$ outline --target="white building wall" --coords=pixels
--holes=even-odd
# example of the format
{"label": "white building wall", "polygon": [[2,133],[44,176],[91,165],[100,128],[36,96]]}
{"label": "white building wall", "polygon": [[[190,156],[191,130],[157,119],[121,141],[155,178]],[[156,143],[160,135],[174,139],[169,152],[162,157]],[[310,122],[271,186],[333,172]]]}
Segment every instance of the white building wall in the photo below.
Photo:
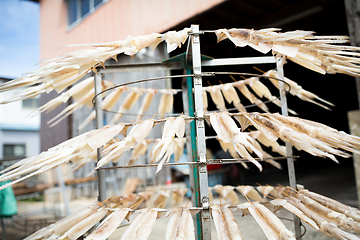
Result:
{"label": "white building wall", "polygon": [[[0,158],[3,158],[3,144],[25,144],[26,148],[26,157],[32,156],[36,155],[40,153],[40,138],[39,134],[40,124],[40,115],[38,114],[31,118],[29,116],[36,108],[31,108],[23,107],[22,101],[16,101],[16,102],[5,104],[0,105]],[[5,92],[0,94],[0,101],[9,100],[17,91],[11,91],[9,92]],[[4,83],[4,80],[0,81]]]}
{"label": "white building wall", "polygon": [[6,144],[24,144],[26,147],[26,157],[35,156],[33,155],[38,155],[40,150],[40,141],[39,132],[37,131],[20,131],[14,130],[16,131],[6,130],[1,130],[0,133],[0,155],[2,159],[3,157],[3,145]]}

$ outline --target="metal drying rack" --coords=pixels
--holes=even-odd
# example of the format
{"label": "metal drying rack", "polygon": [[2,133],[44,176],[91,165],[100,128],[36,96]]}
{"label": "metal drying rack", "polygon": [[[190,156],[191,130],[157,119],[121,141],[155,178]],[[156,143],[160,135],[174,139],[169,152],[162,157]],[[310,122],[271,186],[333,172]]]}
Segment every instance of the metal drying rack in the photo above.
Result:
{"label": "metal drying rack", "polygon": [[[245,65],[248,64],[265,64],[276,63],[279,79],[284,80],[284,75],[283,66],[284,58],[271,56],[242,58],[208,59],[202,59],[200,48],[200,35],[210,31],[199,31],[199,25],[192,25],[189,34],[189,39],[186,52],[185,57],[179,61],[164,61],[160,63],[128,64],[107,66],[105,69],[97,68],[98,74],[95,74],[95,97],[96,129],[103,127],[103,115],[101,91],[101,73],[108,73],[131,72],[139,71],[183,69],[185,73],[182,88],[183,105],[185,114],[196,119],[186,126],[187,140],[187,149],[192,149],[188,153],[188,164],[192,170],[192,175],[190,172],[190,181],[193,192],[192,200],[193,206],[202,208],[201,213],[196,215],[197,217],[196,226],[198,239],[207,240],[211,239],[210,222],[210,211],[208,185],[208,176],[207,165],[212,163],[206,160],[206,152],[203,103],[202,90],[202,74],[201,66]],[[286,142],[287,162],[290,188],[296,189],[296,181],[291,144]],[[119,168],[117,167],[110,167],[97,169],[98,177],[98,191],[99,201],[103,201],[107,198],[106,193],[105,170],[112,168]],[[288,115],[285,85],[283,81],[279,81],[279,85],[282,115]],[[294,223],[295,235],[297,239],[301,239],[300,223],[300,219],[294,215]],[[100,161],[102,149],[98,147],[97,152],[97,161]]]}

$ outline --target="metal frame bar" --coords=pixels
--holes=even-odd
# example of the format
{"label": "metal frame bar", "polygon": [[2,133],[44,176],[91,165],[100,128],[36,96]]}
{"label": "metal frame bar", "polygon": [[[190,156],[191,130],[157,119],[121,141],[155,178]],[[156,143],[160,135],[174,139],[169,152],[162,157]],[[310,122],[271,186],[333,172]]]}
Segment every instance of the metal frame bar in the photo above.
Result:
{"label": "metal frame bar", "polygon": [[200,39],[199,25],[191,25],[192,32],[191,39],[191,47],[193,70],[194,75],[193,79],[194,89],[195,109],[196,123],[196,131],[197,153],[197,160],[200,164],[198,169],[199,179],[199,184],[200,198],[203,209],[201,213],[201,237],[199,236],[202,240],[211,240],[210,219],[209,199],[208,180],[208,176],[206,156],[205,130],[204,121],[203,96],[202,87],[201,64]]}
{"label": "metal frame bar", "polygon": [[[282,115],[287,116],[288,116],[287,98],[286,95],[285,85],[283,81],[279,81],[279,89],[280,93],[281,107]],[[289,184],[292,189],[296,189],[296,180],[294,162],[292,157],[288,157],[287,160],[288,171],[289,179]],[[284,80],[284,75],[283,66],[285,59],[284,57],[276,57],[276,64],[277,68],[278,76],[279,79]],[[293,215],[294,221],[294,226],[296,239],[301,239],[301,235],[300,220],[296,215]],[[292,147],[290,142],[286,142],[285,144],[286,148],[286,152],[287,156],[292,156],[293,154]]]}
{"label": "metal frame bar", "polygon": [[70,215],[69,204],[69,200],[67,196],[65,183],[63,177],[61,166],[60,165],[55,169],[58,180],[60,187],[60,191],[62,195],[65,207],[65,210],[66,216]]}
{"label": "metal frame bar", "polygon": [[[207,159],[207,163],[208,165],[215,164],[229,164],[243,162],[252,162],[245,158],[233,158],[231,159]],[[148,164],[128,165],[119,166],[107,167],[103,167],[100,169],[121,169],[132,168],[136,168],[147,167],[145,168],[152,167],[156,167],[160,164],[156,163],[158,164]],[[200,165],[201,163],[197,161],[192,161],[192,156],[189,162],[169,163],[164,163],[163,166],[168,166],[187,165]],[[257,158],[252,158],[258,161],[264,161],[269,159],[276,160],[281,160],[288,159],[290,156],[286,156],[288,157],[277,157],[261,158],[263,159]],[[298,158],[298,156],[291,156],[293,158]]]}
{"label": "metal frame bar", "polygon": [[[96,128],[99,129],[104,126],[103,125],[103,117],[102,102],[102,98],[101,94],[97,95],[102,89],[102,83],[101,76],[96,74],[94,76],[95,96],[96,96],[95,101],[96,122]],[[97,170],[98,178],[98,200],[101,202],[105,200],[106,198],[106,188],[105,173],[106,173],[104,169],[99,169]],[[97,148],[97,162],[99,162],[101,158],[102,147]]]}
{"label": "metal frame bar", "polygon": [[[188,158],[194,160],[194,174],[193,178],[195,195],[200,196],[200,198],[195,198],[195,206],[199,207],[200,203],[203,209],[201,213],[201,224],[198,223],[198,238],[205,240],[211,239],[209,202],[208,179],[205,138],[203,101],[202,94],[202,82],[201,67],[230,65],[258,64],[277,63],[279,78],[284,80],[283,67],[283,59],[279,57],[275,58],[271,56],[263,57],[237,58],[230,58],[206,60],[201,61],[200,42],[200,34],[204,32],[199,31],[199,25],[192,25],[191,30],[189,46],[186,54],[186,60],[192,59],[192,68],[194,76],[186,77],[186,86],[183,84],[183,96],[187,96],[190,116],[196,116],[196,120],[190,127],[191,151],[193,156]],[[165,62],[161,63],[156,63],[116,65],[109,66],[105,69],[98,69],[98,73],[134,72],[132,71],[149,71],[171,69],[181,69],[185,66],[178,62]],[[107,168],[98,169],[99,185],[99,201],[105,200],[105,176],[103,171]],[[287,157],[290,185],[292,188],[296,188],[295,172],[293,161],[293,157]],[[101,95],[97,95],[95,105],[96,112],[97,128],[102,127],[102,122]],[[282,107],[282,114],[288,116],[287,107],[285,86],[283,82],[279,82]],[[101,77],[95,74],[95,95],[101,91]],[[299,218],[294,217],[296,238],[300,237],[300,223]],[[290,144],[286,142],[287,156],[292,156],[292,150]],[[186,74],[191,74],[190,68],[186,68]],[[100,152],[98,148],[98,162],[100,159]],[[194,101],[192,94],[192,88],[194,91]],[[190,148],[188,148],[188,154],[190,154]],[[193,108],[195,102],[195,112]],[[187,164],[192,165],[191,161]]]}
{"label": "metal frame bar", "polygon": [[[192,77],[189,76],[184,78],[182,86],[183,90],[182,94],[183,100],[183,105],[185,114],[191,117],[194,117],[194,101],[192,91],[193,88]],[[196,142],[195,125],[195,121],[192,121],[190,124],[186,125],[187,149],[188,162],[192,162],[197,161],[197,149]],[[200,206],[199,186],[198,169],[198,165],[190,165],[190,169],[192,174],[189,174],[189,178],[192,191],[194,193],[191,197],[192,202],[193,206]],[[201,224],[200,215],[196,214],[195,217],[196,218],[195,225],[197,230],[196,235],[197,237],[201,235]],[[186,74],[191,74],[191,69],[185,68]],[[188,51],[191,45],[189,43],[187,51]]]}
{"label": "metal frame bar", "polygon": [[[160,63],[149,63],[127,64],[116,64],[105,67],[107,68],[98,67],[97,70],[100,73],[111,73],[130,72],[145,71],[168,70],[178,70],[184,68],[180,62],[162,62]],[[201,60],[201,66],[204,67],[212,66],[235,65],[245,65],[249,64],[270,63],[276,63],[275,57],[271,56],[266,56],[262,57],[252,57],[230,58],[224,58],[208,60]]]}
{"label": "metal frame bar", "polygon": [[214,66],[233,65],[246,65],[250,64],[269,63],[274,63],[276,62],[274,57],[272,56],[266,56],[264,57],[254,57],[234,58],[227,58],[208,60],[203,60],[201,64],[201,66],[205,67],[206,66]]}

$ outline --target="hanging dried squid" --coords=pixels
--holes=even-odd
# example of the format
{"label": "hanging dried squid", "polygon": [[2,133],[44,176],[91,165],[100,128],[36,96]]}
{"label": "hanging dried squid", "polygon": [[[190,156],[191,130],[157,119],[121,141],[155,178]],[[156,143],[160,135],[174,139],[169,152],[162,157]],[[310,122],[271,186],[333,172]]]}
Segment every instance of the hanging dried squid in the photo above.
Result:
{"label": "hanging dried squid", "polygon": [[354,220],[339,212],[332,210],[312,199],[300,193],[299,193],[294,196],[298,199],[307,207],[317,213],[322,217],[328,221],[348,231],[355,231],[359,233],[360,233],[360,223],[355,221]]}
{"label": "hanging dried squid", "polygon": [[195,240],[195,233],[193,219],[192,215],[193,215],[200,211],[200,210],[181,207],[178,207],[170,211],[168,211],[166,215],[170,218],[167,225],[166,230],[166,240],[173,240],[182,239]]}
{"label": "hanging dried squid", "polygon": [[243,239],[238,225],[228,205],[219,205],[215,204],[211,206],[211,212],[215,225],[217,233],[218,239],[221,240],[241,240]]}
{"label": "hanging dried squid", "polygon": [[349,36],[314,36],[312,31],[302,31],[300,30],[284,32],[277,32],[281,29],[274,28],[270,28],[258,30],[248,29],[219,29],[215,31],[218,42],[229,38],[236,46],[241,47],[249,46],[265,54],[272,50],[274,55],[280,56],[284,56],[298,64],[322,74],[329,73],[341,73],[353,76],[360,76],[357,63],[359,63],[358,54],[359,48],[351,46],[335,45],[349,42]]}
{"label": "hanging dried squid", "polygon": [[244,211],[249,211],[250,213],[262,229],[266,236],[270,240],[276,240],[280,238],[284,240],[290,239],[295,240],[296,239],[293,233],[285,227],[285,225],[281,222],[279,218],[267,208],[261,204],[257,202],[250,202],[244,203],[236,206]]}
{"label": "hanging dried squid", "polygon": [[[337,148],[346,148],[350,151],[357,151],[357,145],[354,144],[359,143],[358,138],[350,135],[344,134],[346,140],[343,140],[346,142],[340,144],[336,146],[330,144],[312,136],[286,125],[283,120],[279,120],[276,114],[242,113],[241,114],[240,120],[238,117],[240,123],[244,129],[250,124],[254,125],[257,129],[263,133],[270,141],[275,141],[279,138],[285,142],[289,142],[295,147],[300,150],[303,150],[313,155],[317,156],[326,157],[331,159],[337,162],[337,161],[334,155],[337,155],[343,157],[347,157],[351,156],[347,153],[342,151]],[[291,122],[291,117],[281,117],[286,119]],[[324,138],[326,135],[326,131],[323,131],[324,135]],[[343,134],[337,134],[333,133],[338,136]],[[348,146],[353,146],[353,148],[349,148]]]}
{"label": "hanging dried squid", "polygon": [[144,114],[144,112],[148,111],[148,110],[153,99],[157,91],[153,89],[148,89],[144,91],[146,91],[146,94],[143,100],[140,108],[138,112],[138,117],[137,115],[136,121],[137,121],[141,120]]}
{"label": "hanging dried squid", "polygon": [[[103,99],[102,104],[102,109],[106,111],[111,111],[121,96],[125,88],[126,87],[119,87],[114,90]],[[96,115],[96,113],[94,109],[87,118],[79,125],[78,130],[79,131],[80,131],[93,120],[95,119]]]}
{"label": "hanging dried squid", "polygon": [[72,97],[75,101],[80,99],[84,97],[94,86],[94,77],[90,77],[80,82],[74,86],[73,86],[67,91],[61,94],[57,97],[51,100],[37,109],[31,116],[37,114],[35,113],[49,112],[53,110],[59,106],[61,104],[66,102]]}
{"label": "hanging dried squid", "polygon": [[178,117],[172,117],[168,118],[165,122],[163,131],[162,138],[152,149],[152,162],[159,162],[156,172],[157,173],[160,171],[164,163],[169,161],[170,157],[174,152],[175,148],[182,147],[177,144],[175,144],[174,139],[176,135],[179,139],[183,139],[185,131],[185,118],[182,116]]}
{"label": "hanging dried squid", "polygon": [[333,210],[341,213],[353,219],[358,222],[360,222],[360,210],[350,206],[346,205],[328,197],[312,192],[308,190],[304,189],[305,190],[301,190],[298,192],[312,199]]}
{"label": "hanging dried squid", "polygon": [[[315,94],[302,88],[302,87],[295,82],[291,80],[288,78],[284,77],[283,81],[290,85],[290,94],[299,98],[304,101],[310,102],[317,105],[322,107],[328,110],[331,110],[325,105],[321,103],[324,103],[330,106],[334,106],[332,103],[325,100],[321,98]],[[278,75],[277,71],[273,70],[269,70],[262,75],[272,77],[276,78],[279,78]],[[269,79],[273,85],[279,89],[279,81],[271,78],[269,78]]]}
{"label": "hanging dried squid", "polygon": [[239,199],[235,191],[234,190],[235,187],[231,186],[225,186],[216,184],[212,189],[216,192],[224,199],[229,200],[231,204],[237,204],[239,203]]}
{"label": "hanging dried squid", "polygon": [[120,240],[132,239],[133,240],[146,240],[149,236],[156,220],[158,218],[165,214],[166,210],[155,208],[151,208],[153,209],[145,209],[139,210],[140,214],[133,220],[127,228],[123,235],[121,236]]}
{"label": "hanging dried squid", "polygon": [[247,185],[241,185],[243,186],[238,186],[234,188],[242,194],[242,195],[247,197],[255,201],[262,201],[263,199],[260,194],[256,190],[253,186]]}
{"label": "hanging dried squid", "polygon": [[102,219],[108,212],[108,210],[104,208],[100,208],[94,213],[74,225],[57,239],[60,240],[67,240],[67,239],[71,240],[75,240],[77,239],[85,233],[92,227]]}
{"label": "hanging dried squid", "polygon": [[334,224],[327,221],[317,213],[311,210],[304,205],[297,199],[293,197],[289,197],[287,200],[290,204],[294,206],[301,211],[309,218],[314,221],[319,228],[322,233],[329,237],[333,237],[339,239],[345,239],[356,240],[360,239],[360,238],[355,235],[352,234],[344,231],[339,228],[335,225]]}
{"label": "hanging dried squid", "polygon": [[171,89],[160,90],[161,94],[162,92],[162,96],[161,96],[158,108],[158,113],[160,118],[163,118],[166,113],[170,113],[171,112],[173,108],[173,103],[174,99],[173,95],[178,91]]}
{"label": "hanging dried squid", "polygon": [[[16,180],[1,186],[1,190],[23,180],[41,173],[53,168],[63,163],[65,163],[74,159],[78,160],[78,158],[86,158],[97,148],[107,143],[116,135],[122,132],[125,127],[124,123],[119,125],[105,126],[100,129],[87,132],[66,141],[44,152],[39,155],[21,160],[15,164],[10,166],[2,171],[1,172],[0,181],[5,181],[17,178]],[[19,178],[19,176],[24,176]]]}
{"label": "hanging dried squid", "polygon": [[108,148],[104,149],[104,153],[106,153],[106,155],[99,161],[98,161],[96,169],[97,169],[111,161],[112,161],[116,162],[123,152],[127,151],[135,147],[136,143],[139,143],[145,140],[145,139],[150,132],[152,128],[154,125],[154,121],[153,119],[149,119],[138,123],[134,125],[127,136],[122,140],[109,146]]}
{"label": "hanging dried squid", "polygon": [[221,86],[219,85],[215,85],[217,86],[211,86],[205,87],[202,89],[210,93],[211,98],[214,103],[215,104],[217,109],[224,111],[226,110],[225,102],[220,90],[221,90]]}
{"label": "hanging dried squid", "polygon": [[142,94],[142,90],[139,88],[132,88],[131,87],[130,92],[125,98],[119,108],[117,112],[109,124],[113,124],[119,122],[123,115],[126,111],[131,109],[137,101]]}
{"label": "hanging dried squid", "polygon": [[239,128],[238,128],[236,124],[228,114],[223,112],[221,113],[214,113],[210,114],[210,121],[212,126],[217,134],[219,139],[226,143],[232,143],[239,155],[247,159],[258,167],[261,172],[262,168],[261,164],[252,157],[246,149],[246,148],[250,148],[258,157],[262,158],[263,156],[261,152],[260,152],[254,147],[253,142],[254,140],[250,137],[248,133],[241,132]]}
{"label": "hanging dried squid", "polygon": [[171,204],[172,205],[170,206],[181,205],[184,199],[185,194],[190,190],[186,188],[182,188],[184,189],[178,189],[172,190]]}
{"label": "hanging dried squid", "polygon": [[105,240],[114,232],[124,219],[125,219],[129,220],[130,215],[134,212],[129,208],[114,208],[116,209],[112,209],[112,213],[107,216],[94,231],[89,234],[85,239],[86,240]]}
{"label": "hanging dried squid", "polygon": [[[54,126],[65,118],[73,113],[77,110],[80,109],[85,105],[89,108],[92,108],[92,99],[93,99],[95,95],[95,91],[96,90],[92,89],[88,92],[77,101],[75,97],[74,100],[76,101],[68,106],[57,115],[46,123],[49,124],[49,128]],[[102,90],[113,86],[112,82],[106,81],[102,81]],[[105,92],[104,95],[106,94]]]}

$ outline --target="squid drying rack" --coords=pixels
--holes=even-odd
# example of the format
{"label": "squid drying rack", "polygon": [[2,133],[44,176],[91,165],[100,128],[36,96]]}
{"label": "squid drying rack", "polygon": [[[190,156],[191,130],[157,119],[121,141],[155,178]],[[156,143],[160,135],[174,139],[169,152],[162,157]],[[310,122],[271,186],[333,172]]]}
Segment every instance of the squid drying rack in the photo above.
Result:
{"label": "squid drying rack", "polygon": [[[181,61],[172,61],[166,60],[160,63],[123,65],[118,64],[96,69],[98,72],[95,76],[95,93],[94,102],[96,114],[96,129],[103,127],[103,115],[101,91],[101,74],[123,72],[183,69],[185,74],[177,76],[167,76],[125,83],[120,85],[127,85],[144,81],[160,80],[170,78],[179,77],[183,77],[182,93],[184,113],[195,119],[191,123],[186,125],[187,149],[191,149],[188,153],[188,163],[166,163],[163,165],[186,164],[190,166],[190,182],[192,193],[192,202],[193,206],[202,208],[201,213],[196,215],[195,227],[198,240],[199,239],[207,240],[211,239],[210,222],[211,217],[209,207],[210,207],[208,187],[208,176],[207,165],[212,163],[206,157],[206,151],[202,84],[202,77],[207,76],[213,76],[217,74],[230,74],[228,73],[202,72],[202,66],[223,66],[236,65],[259,64],[276,64],[279,80],[284,80],[284,74],[283,67],[284,59],[276,56],[233,58],[209,59],[202,59],[200,48],[200,35],[205,33],[215,31],[203,31],[199,30],[199,25],[192,25],[189,34],[189,39],[185,55]],[[112,168],[155,166],[158,164],[150,164],[141,166],[143,165],[124,166],[101,168],[97,170],[98,178],[98,191],[99,201],[103,201],[107,198],[106,191],[105,170]],[[296,183],[295,170],[293,160],[294,159],[291,144],[286,141],[287,164],[288,168],[289,184],[291,188],[296,189]],[[288,115],[288,111],[286,95],[286,86],[283,81],[279,81],[279,85],[282,115]],[[294,223],[295,235],[297,239],[301,239],[300,222],[299,218],[294,215]],[[97,152],[97,161],[100,161],[102,149],[98,147]],[[223,163],[226,161],[218,161],[217,162]]]}

